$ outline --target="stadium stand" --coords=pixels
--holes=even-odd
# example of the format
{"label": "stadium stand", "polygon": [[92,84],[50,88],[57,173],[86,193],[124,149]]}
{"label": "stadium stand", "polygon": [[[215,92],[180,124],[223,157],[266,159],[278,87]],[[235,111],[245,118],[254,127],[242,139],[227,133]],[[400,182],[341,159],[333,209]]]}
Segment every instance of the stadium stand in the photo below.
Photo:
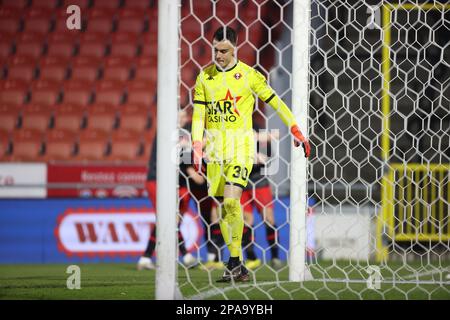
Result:
{"label": "stadium stand", "polygon": [[22,115],[21,128],[24,129],[32,129],[37,130],[41,132],[45,132],[48,128],[49,129],[52,121],[53,113],[53,105],[37,104],[29,104],[24,107],[22,111]]}
{"label": "stadium stand", "polygon": [[0,104],[0,115],[1,113],[0,122],[0,130],[4,130],[8,132],[10,132],[17,127],[17,126],[19,122],[21,111],[20,106],[13,105],[7,104]]}
{"label": "stadium stand", "polygon": [[19,162],[23,162],[36,161],[41,157],[43,148],[43,134],[41,131],[32,129],[15,129],[12,133],[12,150],[9,156],[9,161]]}
{"label": "stadium stand", "polygon": [[72,131],[61,129],[46,130],[44,141],[45,141],[45,155],[41,159],[46,162],[53,161],[68,161],[72,160],[75,151],[76,141],[76,133]]}
{"label": "stadium stand", "polygon": [[[131,154],[142,160],[149,155],[149,144],[155,133],[151,125],[156,109],[157,53],[157,1],[149,0],[124,1],[118,0],[51,0],[47,1],[3,0],[0,4],[0,109],[2,113],[0,129],[13,138],[13,132],[24,130],[37,130],[46,137],[40,141],[42,147],[38,148],[35,140],[29,154],[23,154],[23,141],[13,139],[6,149],[3,138],[0,152],[12,151],[7,160],[18,159],[25,161],[34,155],[43,161],[85,159],[110,161],[131,160]],[[211,46],[200,35],[210,37],[219,21],[210,19],[212,6],[209,1],[183,1],[181,16],[184,39],[181,43],[182,80],[184,84],[180,86],[180,105],[189,106],[192,88],[199,68],[189,57],[195,57],[195,61],[204,67],[211,62]],[[234,7],[218,17],[221,21],[234,23],[239,29],[239,20],[249,23],[255,20],[254,10],[240,10],[236,12]],[[102,132],[112,139],[111,147],[107,138],[95,142],[104,152],[91,153],[86,149],[93,145],[81,138],[79,145],[72,134],[89,135],[90,130]],[[82,30],[68,30],[66,23],[68,15],[66,10],[69,5],[78,5],[82,11]],[[251,35],[239,30],[240,40],[251,39],[256,48],[263,33],[262,23],[255,23]],[[251,65],[257,60],[252,46],[241,46],[239,51]],[[116,149],[128,141],[131,147],[122,153]],[[135,132],[124,138],[118,131]],[[186,17],[192,10],[199,20]],[[15,149],[14,144],[19,141],[22,147]]]}

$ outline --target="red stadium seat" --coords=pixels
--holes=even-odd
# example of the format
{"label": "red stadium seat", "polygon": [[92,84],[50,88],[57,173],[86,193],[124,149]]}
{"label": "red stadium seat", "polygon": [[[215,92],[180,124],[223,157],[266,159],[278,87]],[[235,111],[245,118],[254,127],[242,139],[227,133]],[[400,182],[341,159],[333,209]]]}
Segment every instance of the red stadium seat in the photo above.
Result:
{"label": "red stadium seat", "polygon": [[92,104],[87,109],[87,124],[86,129],[90,130],[95,129],[102,130],[106,132],[110,132],[115,126],[117,122],[117,111],[116,107],[110,105],[102,104]]}
{"label": "red stadium seat", "polygon": [[74,45],[72,40],[64,39],[66,40],[60,41],[49,41],[48,45],[47,46],[47,55],[56,57],[69,58],[73,56],[74,50]]}
{"label": "red stadium seat", "polygon": [[104,160],[108,149],[109,142],[109,138],[107,134],[103,131],[99,130],[83,130],[79,132],[78,143],[78,152],[74,159],[74,160],[79,161],[95,161]]}
{"label": "red stadium seat", "polygon": [[35,17],[31,18],[28,18],[24,19],[24,31],[27,32],[33,32],[37,33],[44,34],[48,33],[50,29],[50,20],[46,17]]}
{"label": "red stadium seat", "polygon": [[186,3],[182,6],[181,10],[181,14],[183,18],[189,15],[194,15],[199,19],[202,21],[206,21],[208,19],[213,15],[211,2],[209,1],[186,1]]}
{"label": "red stadium seat", "polygon": [[112,30],[113,26],[113,22],[110,17],[91,17],[87,19],[87,26],[86,30],[87,32],[106,33],[110,33]]}
{"label": "red stadium seat", "polygon": [[26,31],[28,32],[22,31],[24,32],[17,33],[15,38],[16,42],[16,44],[19,43],[23,43],[38,42],[42,44],[43,45],[45,44],[47,35],[31,31]]}
{"label": "red stadium seat", "polygon": [[2,3],[2,5],[3,7],[20,9],[25,8],[28,3],[28,1],[26,0],[3,0]]}
{"label": "red stadium seat", "polygon": [[156,131],[153,127],[152,129],[148,130],[142,135],[143,147],[143,152],[139,158],[136,160],[144,161],[148,162],[150,158],[153,144],[155,140]]}
{"label": "red stadium seat", "polygon": [[99,33],[87,32],[80,36],[79,52],[79,56],[85,56],[89,57],[100,58],[104,56],[107,46],[108,38],[108,34],[103,35]]}
{"label": "red stadium seat", "polygon": [[149,57],[155,59],[155,61],[156,61],[158,53],[157,43],[143,43],[141,46],[141,57]]}
{"label": "red stadium seat", "polygon": [[179,95],[180,93],[179,102],[181,107],[184,107],[189,104],[192,99],[190,99],[190,94],[191,90],[184,85],[183,84],[180,88],[180,90]]}
{"label": "red stadium seat", "polygon": [[90,57],[99,58],[103,57],[105,55],[106,45],[102,43],[99,43],[94,41],[92,42],[85,42],[81,44],[80,43],[79,55],[82,56]]}
{"label": "red stadium seat", "polygon": [[130,58],[135,57],[137,52],[137,46],[136,42],[133,42],[125,41],[123,42],[113,42],[111,46],[111,50],[110,55],[115,57],[119,57]]}
{"label": "red stadium seat", "polygon": [[8,80],[0,82],[0,104],[22,105],[26,101],[28,93],[28,85],[22,81],[12,80]]}
{"label": "red stadium seat", "polygon": [[12,134],[12,151],[10,157],[10,161],[37,161],[42,154],[43,140],[43,133],[36,130],[26,129],[15,129]]}
{"label": "red stadium seat", "polygon": [[110,40],[112,44],[117,43],[123,43],[138,44],[140,39],[142,38],[141,35],[134,32],[121,32],[117,31],[117,32],[112,33],[110,37]]}
{"label": "red stadium seat", "polygon": [[122,32],[132,32],[139,33],[143,31],[144,29],[144,25],[145,19],[143,15],[139,16],[129,17],[122,17],[118,20],[118,24],[117,31]]}
{"label": "red stadium seat", "polygon": [[102,64],[102,59],[98,58],[79,56],[72,60],[71,71],[71,79],[74,80],[83,81],[89,83],[93,82],[98,78],[100,69]]}
{"label": "red stadium seat", "polygon": [[32,84],[31,97],[31,102],[35,104],[41,104],[49,106],[55,105],[59,100],[61,92],[61,87],[60,83],[46,80],[38,80]]}
{"label": "red stadium seat", "polygon": [[141,132],[145,131],[148,127],[149,123],[149,115],[148,108],[143,105],[124,105],[120,110],[119,114],[120,122],[119,129],[122,130]]}
{"label": "red stadium seat", "polygon": [[137,132],[133,131],[128,131],[120,130],[112,133],[111,136],[111,151],[107,159],[111,161],[135,161],[140,154],[142,149],[142,142],[140,136]]}
{"label": "red stadium seat", "polygon": [[48,56],[40,60],[39,67],[39,79],[44,80],[52,81],[56,81],[60,82],[66,79],[68,70],[68,59],[60,57]]}
{"label": "red stadium seat", "polygon": [[238,59],[251,66],[252,66],[256,64],[258,51],[252,46],[249,43],[245,43],[238,46],[237,55]]}
{"label": "red stadium seat", "polygon": [[38,130],[42,132],[49,128],[51,120],[53,113],[53,106],[29,104],[23,107],[22,116],[22,123],[21,127],[27,129],[33,129]]}
{"label": "red stadium seat", "polygon": [[16,128],[19,121],[19,118],[21,114],[21,109],[19,106],[6,104],[0,104],[0,115],[1,113],[0,122],[0,130],[3,130],[9,132]]}
{"label": "red stadium seat", "polygon": [[12,52],[13,46],[13,36],[9,36],[8,34],[0,32],[0,63],[3,63],[9,56]]}
{"label": "red stadium seat", "polygon": [[8,131],[0,129],[0,162],[3,162],[7,160],[10,149],[10,135]]}
{"label": "red stadium seat", "polygon": [[18,61],[15,63],[10,64],[8,67],[7,78],[11,80],[21,80],[26,82],[30,82],[35,76],[36,71],[35,64],[27,59],[22,60],[24,61]]}
{"label": "red stadium seat", "polygon": [[260,22],[256,23],[255,23],[248,27],[248,39],[241,39],[241,44],[245,40],[250,43],[256,48],[259,48],[261,43],[262,42],[264,38],[265,28]]}
{"label": "red stadium seat", "polygon": [[104,44],[108,44],[110,40],[110,36],[109,34],[97,33],[93,32],[87,33],[88,32],[84,32],[80,34],[79,35],[78,41],[80,45],[85,42],[96,42]]}
{"label": "red stadium seat", "polygon": [[180,73],[181,71],[181,80],[184,85],[189,88],[192,87],[192,89],[195,85],[195,81],[198,74],[200,70],[198,68],[194,63],[188,63],[181,67]]}
{"label": "red stadium seat", "polygon": [[50,21],[53,17],[55,12],[53,10],[45,8],[39,7],[37,7],[32,5],[23,10],[23,15],[24,19],[41,18],[48,18]]}
{"label": "red stadium seat", "polygon": [[192,16],[189,16],[184,18],[181,22],[181,36],[190,43],[201,37],[202,33],[202,25],[196,18]]}
{"label": "red stadium seat", "polygon": [[92,85],[83,81],[73,80],[69,80],[64,83],[63,88],[64,93],[63,96],[63,100],[64,104],[71,104],[81,106],[85,106],[89,104],[92,99],[93,91]]}
{"label": "red stadium seat", "polygon": [[148,31],[151,33],[157,33],[158,31],[158,20],[157,15],[155,16],[150,15],[148,19]]}
{"label": "red stadium seat", "polygon": [[144,11],[144,10],[149,8],[149,1],[147,0],[137,0],[133,1],[126,1],[124,2],[124,6],[125,8],[134,9],[138,9]]}
{"label": "red stadium seat", "polygon": [[135,104],[148,106],[152,105],[155,100],[156,88],[154,82],[138,81],[137,80],[128,82],[128,93],[127,104]]}
{"label": "red stadium seat", "polygon": [[0,33],[3,34],[15,34],[19,29],[20,25],[20,21],[18,18],[12,17],[5,17],[0,19]]}
{"label": "red stadium seat", "polygon": [[95,102],[99,104],[105,104],[115,106],[115,107],[122,103],[123,100],[124,90],[125,89],[123,83],[118,81],[109,81],[103,80],[105,81],[99,81],[96,86],[95,97]]}
{"label": "red stadium seat", "polygon": [[35,0],[32,2],[32,6],[35,8],[40,8],[48,10],[51,9],[55,9],[57,6],[59,1],[57,0]]}
{"label": "red stadium seat", "polygon": [[[124,7],[119,9],[118,14],[118,19],[120,20],[126,18],[134,18],[142,20],[144,20],[147,18],[146,14],[146,10],[144,10],[140,8],[136,8],[130,7],[125,4],[125,6]],[[139,1],[135,1],[133,2],[137,2]]]}
{"label": "red stadium seat", "polygon": [[222,21],[223,23],[227,25],[233,20],[237,17],[238,8],[238,4],[234,1],[230,0],[224,0],[217,2],[214,4],[216,9],[216,17]]}
{"label": "red stadium seat", "polygon": [[135,74],[135,79],[137,80],[141,80],[149,82],[154,82],[152,83],[156,84],[157,78],[157,68],[156,59],[144,56],[140,56],[136,61]]}
{"label": "red stadium seat", "polygon": [[36,63],[36,59],[33,58],[29,56],[17,55],[18,54],[10,56],[10,57],[7,62],[9,66],[18,65],[28,65]]}
{"label": "red stadium seat", "polygon": [[133,59],[130,59],[118,57],[109,57],[105,62],[103,70],[103,79],[106,80],[121,81],[123,82],[129,79],[131,69],[133,65]]}
{"label": "red stadium seat", "polygon": [[67,130],[73,132],[78,132],[84,124],[85,118],[85,109],[79,105],[65,104],[61,104],[55,108],[54,115],[54,129],[60,129]]}
{"label": "red stadium seat", "polygon": [[40,41],[25,41],[27,42],[22,42],[16,43],[16,55],[27,56],[31,58],[36,59],[40,57],[42,53],[43,45],[44,44]]}
{"label": "red stadium seat", "polygon": [[115,9],[119,8],[120,4],[120,0],[95,0],[94,3],[93,7],[97,9]]}
{"label": "red stadium seat", "polygon": [[140,42],[142,46],[145,45],[152,45],[157,51],[157,45],[158,33],[156,32],[145,32],[140,38]]}
{"label": "red stadium seat", "polygon": [[54,129],[48,130],[45,134],[45,152],[44,157],[41,159],[46,162],[53,161],[71,160],[74,155],[75,146],[76,140],[76,133],[71,131],[60,129]]}
{"label": "red stadium seat", "polygon": [[251,1],[249,1],[246,6],[247,7],[243,7],[241,4],[238,13],[239,19],[243,21],[247,26],[250,25],[256,21],[258,21],[258,8],[257,4]]}
{"label": "red stadium seat", "polygon": [[113,66],[111,67],[105,67],[104,71],[103,72],[103,79],[105,80],[120,81],[124,82],[124,81],[128,80],[130,72],[129,68],[125,66]]}

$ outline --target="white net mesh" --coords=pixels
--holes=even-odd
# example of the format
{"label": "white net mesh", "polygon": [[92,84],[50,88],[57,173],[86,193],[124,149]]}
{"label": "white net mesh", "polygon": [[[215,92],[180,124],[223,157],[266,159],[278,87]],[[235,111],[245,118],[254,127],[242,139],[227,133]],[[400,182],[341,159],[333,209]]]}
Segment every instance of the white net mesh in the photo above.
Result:
{"label": "white net mesh", "polygon": [[[309,111],[308,128],[313,151],[309,163],[308,195],[310,208],[307,217],[307,262],[315,280],[298,283],[288,282],[289,222],[289,167],[291,142],[288,131],[275,113],[260,101],[255,105],[254,120],[263,130],[279,130],[271,136],[272,143],[264,144],[268,135],[260,134],[261,153],[267,145],[272,145],[271,161],[278,161],[278,170],[250,183],[251,188],[243,202],[249,242],[243,244],[245,257],[254,264],[250,268],[251,282],[243,284],[219,284],[214,281],[221,277],[220,261],[227,261],[227,251],[214,224],[217,218],[213,204],[203,191],[189,187],[179,199],[191,199],[191,206],[202,212],[197,219],[204,231],[203,238],[190,253],[202,261],[194,268],[188,268],[194,261],[187,258],[180,260],[178,284],[184,297],[196,299],[306,299],[374,299],[450,298],[449,216],[450,208],[450,88],[450,48],[448,42],[450,14],[450,3],[403,1],[397,4],[374,1],[339,1],[311,0]],[[180,107],[190,115],[192,111],[192,95],[196,76],[201,69],[212,62],[212,34],[220,25],[231,25],[238,31],[238,58],[261,71],[281,98],[290,106],[292,57],[292,21],[293,0],[201,1],[182,1],[180,37]],[[264,199],[260,181],[267,180],[272,196]],[[247,249],[253,245],[254,257]],[[185,172],[181,176],[192,181]]]}

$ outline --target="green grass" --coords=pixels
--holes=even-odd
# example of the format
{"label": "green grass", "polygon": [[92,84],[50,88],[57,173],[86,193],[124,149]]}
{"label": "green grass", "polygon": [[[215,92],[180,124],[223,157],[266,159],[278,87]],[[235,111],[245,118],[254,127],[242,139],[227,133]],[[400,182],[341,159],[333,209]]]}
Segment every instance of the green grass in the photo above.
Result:
{"label": "green grass", "polygon": [[[420,281],[445,281],[440,284],[395,284],[383,282],[379,290],[368,290],[365,280],[368,276],[365,270],[367,266],[349,261],[339,261],[335,263],[323,262],[311,266],[311,271],[317,281],[309,281],[301,284],[289,282],[287,268],[276,273],[265,266],[253,272],[251,283],[233,285],[214,282],[221,276],[221,271],[206,272],[197,268],[188,270],[180,266],[178,276],[179,286],[185,298],[220,299],[368,299],[443,299],[450,300],[450,287],[449,280],[445,278],[450,270],[449,263],[441,262],[441,267],[431,264],[411,263],[405,266],[400,263],[391,263],[387,266],[379,266],[384,280],[390,281],[394,277],[409,281],[415,281],[413,274],[418,273]],[[69,290],[66,286],[67,277],[66,270],[68,265],[0,265],[0,299],[140,299],[154,299],[155,283],[155,271],[136,271],[135,264],[79,264],[81,271],[81,290]],[[343,280],[347,276],[351,281],[339,282],[331,279]]]}

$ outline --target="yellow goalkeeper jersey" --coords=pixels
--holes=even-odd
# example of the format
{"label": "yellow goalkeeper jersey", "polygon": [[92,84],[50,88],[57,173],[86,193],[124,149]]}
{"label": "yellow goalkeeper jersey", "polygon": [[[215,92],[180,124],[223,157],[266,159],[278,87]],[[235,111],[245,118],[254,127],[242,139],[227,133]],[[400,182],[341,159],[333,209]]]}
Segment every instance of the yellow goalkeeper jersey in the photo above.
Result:
{"label": "yellow goalkeeper jersey", "polygon": [[214,63],[200,72],[196,81],[193,103],[194,107],[192,126],[192,141],[203,141],[204,130],[206,134],[206,155],[208,160],[212,162],[234,161],[243,163],[254,159],[255,147],[252,125],[252,117],[256,96],[274,108],[284,122],[289,128],[296,123],[294,116],[285,104],[268,84],[265,78],[260,72],[238,60],[234,67],[224,71],[218,69]]}

